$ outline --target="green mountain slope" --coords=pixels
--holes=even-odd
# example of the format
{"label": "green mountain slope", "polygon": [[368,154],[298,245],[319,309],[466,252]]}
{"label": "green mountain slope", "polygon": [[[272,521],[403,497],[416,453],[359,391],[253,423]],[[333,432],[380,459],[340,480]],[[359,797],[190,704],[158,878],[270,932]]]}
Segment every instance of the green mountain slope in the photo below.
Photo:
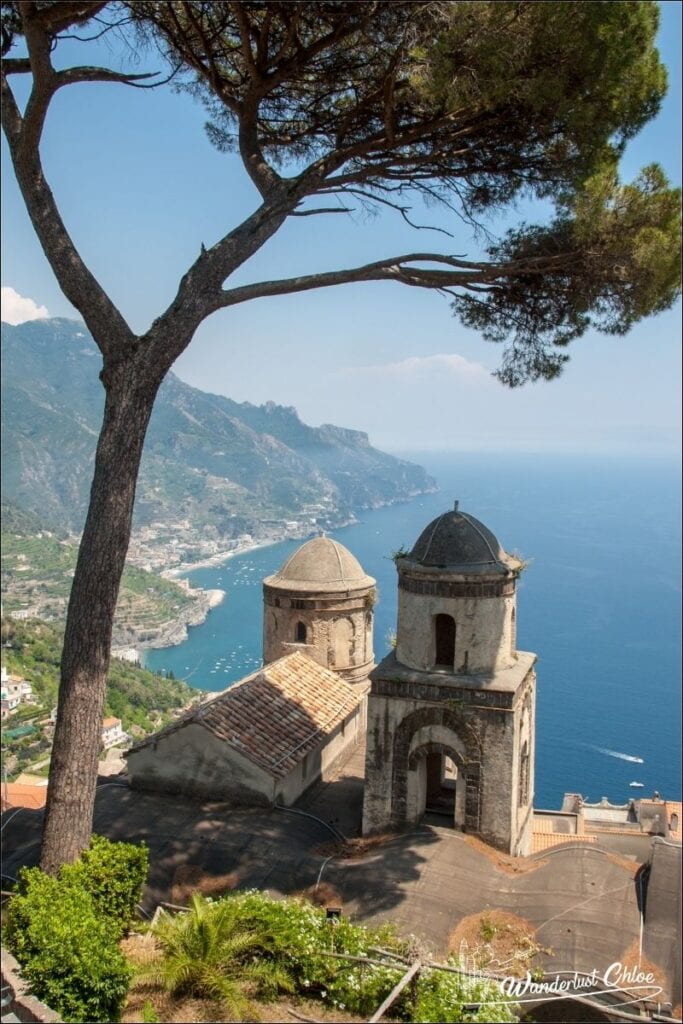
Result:
{"label": "green mountain slope", "polygon": [[[2,594],[3,611],[10,614],[20,609],[28,610],[38,618],[60,619],[64,617],[77,557],[77,545],[44,529],[33,514],[24,514],[13,505],[3,502],[1,542]],[[182,621],[190,623],[202,620],[207,611],[206,596],[190,594],[176,583],[128,564],[124,570],[114,624],[114,646],[121,646],[154,640]]]}
{"label": "green mountain slope", "polygon": [[[1,629],[3,664],[9,672],[25,679],[32,685],[36,705],[21,705],[21,710],[11,716],[3,733],[4,744],[3,757],[10,778],[26,768],[30,763],[50,755],[50,741],[44,734],[42,725],[49,710],[56,705],[63,634],[61,626],[35,620],[19,622],[3,619]],[[201,692],[180,681],[161,677],[149,671],[113,658],[110,663],[104,716],[114,715],[122,720],[123,728],[137,736],[151,732],[168,723],[179,710],[202,696]],[[13,735],[13,729],[32,723],[24,735]]]}
{"label": "green mountain slope", "polygon": [[[219,538],[233,538],[246,531],[258,534],[259,524],[306,515],[315,506],[322,523],[344,522],[351,512],[406,498],[435,486],[421,467],[375,450],[364,433],[330,426],[312,428],[302,423],[294,410],[269,403],[260,407],[201,392],[170,374],[161,389],[150,424],[138,489],[136,525],[188,519],[197,530],[210,529]],[[2,324],[2,485],[5,499],[37,514],[43,522],[80,532],[85,514],[104,396],[98,377],[101,364],[99,353],[82,323],[53,318],[12,326]]]}

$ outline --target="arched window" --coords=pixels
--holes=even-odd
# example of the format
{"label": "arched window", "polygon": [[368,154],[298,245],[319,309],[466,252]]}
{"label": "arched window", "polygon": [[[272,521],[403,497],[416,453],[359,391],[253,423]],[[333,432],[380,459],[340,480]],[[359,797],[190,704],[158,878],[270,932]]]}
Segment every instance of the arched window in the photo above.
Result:
{"label": "arched window", "polygon": [[303,622],[299,621],[296,626],[295,637],[295,641],[298,643],[305,644],[307,640],[307,630],[306,626]]}
{"label": "arched window", "polygon": [[437,614],[434,619],[435,627],[435,666],[453,669],[455,657],[455,647],[456,625],[452,616],[444,614]]}
{"label": "arched window", "polygon": [[670,831],[673,833],[677,833],[679,824],[679,818],[677,813],[672,813],[670,821]]}

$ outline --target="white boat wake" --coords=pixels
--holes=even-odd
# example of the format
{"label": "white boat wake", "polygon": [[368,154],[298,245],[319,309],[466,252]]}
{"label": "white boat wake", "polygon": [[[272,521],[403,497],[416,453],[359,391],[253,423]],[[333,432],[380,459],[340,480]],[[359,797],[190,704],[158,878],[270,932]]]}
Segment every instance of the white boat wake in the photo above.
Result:
{"label": "white boat wake", "polygon": [[605,748],[594,746],[593,749],[606,755],[630,762],[642,764],[644,763],[644,759],[640,757],[635,756]]}

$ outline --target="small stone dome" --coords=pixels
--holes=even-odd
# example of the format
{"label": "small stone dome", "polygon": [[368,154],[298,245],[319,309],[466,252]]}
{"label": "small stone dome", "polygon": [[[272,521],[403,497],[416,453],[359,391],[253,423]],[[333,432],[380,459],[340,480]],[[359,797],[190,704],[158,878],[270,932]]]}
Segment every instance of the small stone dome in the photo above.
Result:
{"label": "small stone dome", "polygon": [[308,541],[295,551],[278,572],[263,581],[268,587],[278,587],[286,590],[337,591],[347,591],[373,587],[376,581],[366,574],[357,559],[341,544],[326,536],[319,536]]}
{"label": "small stone dome", "polygon": [[433,520],[422,532],[406,560],[427,567],[472,573],[501,572],[508,573],[520,568],[520,561],[506,553],[493,533],[476,518],[460,510],[456,501],[454,508]]}

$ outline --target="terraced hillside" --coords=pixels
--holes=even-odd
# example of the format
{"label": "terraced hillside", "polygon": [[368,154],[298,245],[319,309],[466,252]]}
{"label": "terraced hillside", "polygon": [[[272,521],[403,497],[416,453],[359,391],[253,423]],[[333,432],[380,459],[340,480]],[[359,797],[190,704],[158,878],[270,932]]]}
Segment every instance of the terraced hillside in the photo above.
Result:
{"label": "terraced hillside", "polygon": [[[77,545],[71,541],[57,539],[51,532],[43,531],[28,536],[2,529],[2,599],[4,612],[9,613],[22,609],[37,618],[59,620],[64,617],[76,561]],[[206,609],[197,607],[202,601],[186,592],[177,584],[137,568],[127,567],[124,571],[114,628],[114,643],[121,644],[152,642],[184,617],[194,621],[198,612],[200,620]]]}

